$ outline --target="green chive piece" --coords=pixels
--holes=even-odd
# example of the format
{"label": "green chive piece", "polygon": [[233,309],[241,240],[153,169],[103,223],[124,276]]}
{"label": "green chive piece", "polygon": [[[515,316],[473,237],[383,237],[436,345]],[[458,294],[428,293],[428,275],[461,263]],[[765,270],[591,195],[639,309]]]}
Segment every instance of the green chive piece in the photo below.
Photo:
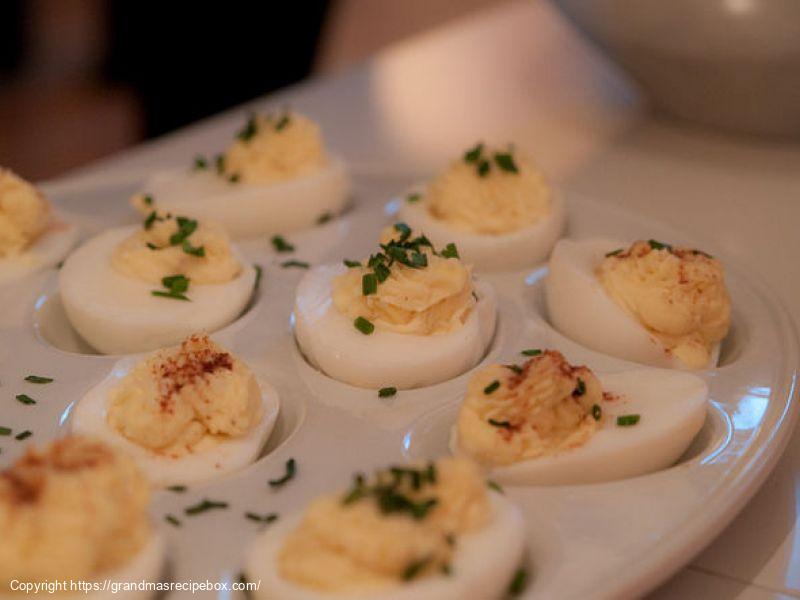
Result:
{"label": "green chive piece", "polygon": [[198,221],[190,218],[180,216],[175,219],[178,226],[178,231],[170,236],[169,243],[173,246],[183,244],[185,240],[195,232],[198,226]]}
{"label": "green chive piece", "polygon": [[591,411],[593,417],[596,421],[600,420],[602,415],[602,411],[601,407],[597,404],[593,404]]}
{"label": "green chive piece", "polygon": [[344,265],[350,268],[361,267],[361,262],[357,261],[346,259],[343,260]]}
{"label": "green chive piece", "polygon": [[359,330],[363,335],[369,335],[373,333],[375,327],[373,323],[368,320],[364,318],[359,316],[354,320],[354,324],[355,328]]}
{"label": "green chive piece", "polygon": [[382,398],[389,397],[396,395],[397,391],[397,387],[382,387],[378,392],[378,396]]}
{"label": "green chive piece", "polygon": [[152,211],[146,218],[143,224],[145,230],[149,230],[155,222],[156,220],[160,220],[157,215],[156,211]]}
{"label": "green chive piece", "polygon": [[260,264],[254,263],[253,266],[256,272],[256,275],[254,283],[254,291],[257,291],[260,287],[261,282],[263,275],[263,268]]}
{"label": "green chive piece", "polygon": [[257,133],[258,127],[255,115],[251,115],[246,122],[244,126],[236,135],[237,138],[243,142],[247,142],[251,140]]}
{"label": "green chive piece", "polygon": [[16,440],[21,441],[27,439],[27,438],[32,436],[34,434],[29,430],[25,430],[14,436]]}
{"label": "green chive piece", "polygon": [[143,203],[147,206],[152,206],[153,202],[153,196],[149,194],[145,194],[142,198]]}
{"label": "green chive piece", "polygon": [[710,254],[704,251],[696,249],[695,249],[690,252],[695,255],[700,255],[704,257],[709,259],[713,259],[714,257]]}
{"label": "green chive piece", "polygon": [[506,364],[508,365],[504,365],[506,369],[507,368],[512,371],[517,375],[522,374],[523,370],[519,365],[513,364]]}
{"label": "green chive piece", "polygon": [[414,203],[418,202],[421,198],[422,197],[420,193],[411,193],[406,196],[406,202],[410,203]]}
{"label": "green chive piece", "polygon": [[29,375],[24,378],[24,380],[31,383],[40,384],[47,384],[52,382],[55,380],[52,378],[35,375]]}
{"label": "green chive piece", "polygon": [[36,404],[36,400],[35,400],[26,394],[19,394],[15,396],[16,400],[23,404],[27,405],[31,405]]}
{"label": "green chive piece", "polygon": [[260,523],[268,524],[273,522],[278,519],[278,513],[272,513],[262,514],[251,512],[245,512],[245,518]]}
{"label": "green chive piece", "polygon": [[164,520],[169,523],[175,527],[181,527],[182,524],[180,520],[172,514],[168,514],[164,516]]}
{"label": "green chive piece", "polygon": [[240,174],[236,173],[234,173],[229,175],[227,179],[229,183],[237,183],[239,182],[241,178]]}
{"label": "green chive piece", "polygon": [[285,465],[286,472],[282,477],[273,480],[269,480],[268,483],[271,487],[278,487],[282,486],[289,481],[295,477],[297,470],[296,466],[296,462],[294,458],[289,458]]}
{"label": "green chive piece", "polygon": [[496,153],[494,156],[494,160],[498,167],[506,172],[515,173],[519,172],[512,155],[509,153]]}
{"label": "green chive piece", "polygon": [[271,238],[272,245],[277,252],[282,253],[286,253],[293,252],[295,249],[294,245],[286,241],[281,235],[276,235]]}
{"label": "green chive piece", "polygon": [[154,296],[189,301],[189,298],[184,294],[189,288],[190,279],[180,274],[162,278],[162,284],[167,290],[155,290],[150,293]]}
{"label": "green chive piece", "polygon": [[606,257],[616,256],[623,252],[623,248],[619,248],[605,254],[605,258]]}
{"label": "green chive piece", "polygon": [[228,503],[226,502],[215,501],[207,499],[203,499],[202,501],[195,505],[185,508],[183,512],[187,515],[192,516],[214,509],[224,509],[228,508]]}
{"label": "green chive piece", "polygon": [[290,124],[290,117],[288,113],[285,113],[277,122],[275,125],[275,131],[281,131]]}
{"label": "green chive piece", "polygon": [[493,480],[487,480],[487,487],[499,493],[504,494],[504,490],[500,484]]}
{"label": "green chive piece", "polygon": [[217,154],[215,158],[215,166],[216,170],[219,175],[223,174],[225,170],[225,156],[222,154]]}
{"label": "green chive piece", "polygon": [[333,214],[329,212],[326,212],[319,216],[317,220],[317,224],[320,225],[324,224],[328,222],[333,219]]}
{"label": "green chive piece", "polygon": [[11,435],[12,431],[12,429],[4,426],[0,426],[0,436],[7,436]]}
{"label": "green chive piece", "polygon": [[640,419],[640,414],[629,414],[627,415],[622,415],[617,417],[616,422],[617,426],[624,427],[633,426],[639,423]]}
{"label": "green chive piece", "polygon": [[148,249],[153,250],[157,250],[160,248],[154,244],[150,242],[146,242],[146,245]]}
{"label": "green chive piece", "polygon": [[516,572],[508,588],[508,594],[512,596],[518,596],[523,592],[527,584],[527,571],[524,567],[520,567]]}
{"label": "green chive piece", "polygon": [[508,421],[499,421],[491,418],[487,420],[489,424],[498,428],[511,429],[512,427],[511,423]]}
{"label": "green chive piece", "polygon": [[399,222],[394,225],[394,229],[401,234],[400,238],[399,243],[406,241],[411,235],[412,231],[410,227],[405,223]]}
{"label": "green chive piece", "polygon": [[573,396],[580,397],[586,393],[586,386],[584,380],[578,377],[577,382],[577,386],[573,392]]}
{"label": "green chive piece", "polygon": [[184,493],[187,489],[188,488],[184,485],[175,485],[165,488],[169,491],[176,493]]}
{"label": "green chive piece", "polygon": [[490,395],[500,387],[500,382],[499,380],[495,380],[492,382],[483,389],[485,395]]}
{"label": "green chive piece", "polygon": [[205,257],[205,250],[204,246],[194,247],[188,240],[184,240],[182,246],[182,250],[187,254],[192,255],[198,257]]}
{"label": "green chive piece", "polygon": [[482,178],[489,174],[490,168],[490,164],[488,160],[482,159],[478,163],[477,168],[477,172],[478,176]]}
{"label": "green chive piece", "polygon": [[283,268],[296,268],[309,269],[310,265],[308,262],[296,260],[290,260],[282,262],[280,266]]}
{"label": "green chive piece", "polygon": [[417,577],[430,561],[429,557],[420,560],[411,562],[405,569],[402,575],[402,581],[410,581]]}
{"label": "green chive piece", "polygon": [[473,163],[477,162],[481,155],[483,151],[484,145],[481,141],[473,147],[465,152],[464,157],[464,161],[469,163]]}
{"label": "green chive piece", "polygon": [[193,170],[204,170],[208,168],[208,162],[205,156],[201,155],[196,155],[194,159]]}
{"label": "green chive piece", "polygon": [[371,295],[377,293],[378,285],[378,281],[376,276],[371,273],[367,273],[362,276],[362,294],[365,296]]}
{"label": "green chive piece", "polygon": [[672,246],[669,244],[663,243],[653,239],[649,239],[648,243],[651,249],[658,250],[665,249],[672,252]]}
{"label": "green chive piece", "polygon": [[444,249],[440,253],[441,256],[445,258],[460,258],[456,245],[453,243],[448,243]]}
{"label": "green chive piece", "polygon": [[526,349],[522,351],[521,352],[522,355],[531,357],[540,355],[542,354],[542,350],[538,349]]}

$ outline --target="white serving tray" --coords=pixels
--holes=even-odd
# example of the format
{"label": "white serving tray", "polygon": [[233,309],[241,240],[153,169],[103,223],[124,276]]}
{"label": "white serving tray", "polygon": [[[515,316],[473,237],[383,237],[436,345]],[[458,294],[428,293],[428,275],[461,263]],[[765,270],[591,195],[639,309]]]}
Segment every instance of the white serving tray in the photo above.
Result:
{"label": "white serving tray", "polygon": [[[798,411],[793,395],[798,366],[798,343],[790,319],[756,275],[742,272],[715,248],[628,213],[568,194],[570,237],[656,238],[700,247],[720,257],[725,265],[734,306],[732,331],[724,344],[720,368],[701,374],[711,386],[707,423],[679,465],[655,474],[603,484],[549,487],[506,487],[506,493],[521,506],[526,519],[530,584],[523,596],[540,598],[627,597],[647,592],[686,563],[721,531],[762,483],[788,441]],[[291,313],[294,288],[304,271],[278,267],[287,257],[317,263],[364,258],[374,247],[381,227],[391,222],[395,203],[385,201],[409,182],[377,179],[356,182],[355,205],[344,216],[312,230],[285,236],[297,247],[294,255],[275,254],[267,238],[239,244],[249,259],[265,267],[261,287],[251,306],[240,319],[214,336],[274,384],[280,395],[283,410],[262,459],[236,474],[178,493],[156,492],[151,514],[169,538],[168,576],[177,581],[233,581],[242,568],[245,549],[261,527],[244,517],[245,511],[285,513],[300,509],[315,495],[348,485],[352,473],[410,459],[431,458],[446,453],[448,436],[470,373],[428,388],[400,392],[393,398],[379,399],[376,391],[359,389],[334,381],[311,368],[299,353],[292,337]],[[29,441],[40,444],[68,430],[70,406],[107,375],[121,357],[92,355],[67,323],[58,299],[55,271],[47,271],[0,290],[0,382],[5,398],[0,425],[35,432],[26,442],[0,437],[2,467],[16,459]],[[635,366],[582,348],[550,328],[543,310],[542,283],[547,268],[541,266],[528,271],[484,276],[496,286],[499,299],[498,331],[484,362],[516,362],[523,347],[558,348],[571,360],[607,373]],[[53,200],[83,226],[85,234],[135,219],[126,202],[131,185],[50,190]],[[182,509],[205,498],[228,501],[230,508],[185,518]],[[282,489],[271,490],[266,481],[281,475],[290,456],[297,460],[298,475]],[[56,378],[54,384],[36,385],[22,381],[30,373]],[[31,394],[39,403],[28,407],[13,400],[15,393]],[[184,526],[176,529],[162,520],[167,512],[180,516]]]}

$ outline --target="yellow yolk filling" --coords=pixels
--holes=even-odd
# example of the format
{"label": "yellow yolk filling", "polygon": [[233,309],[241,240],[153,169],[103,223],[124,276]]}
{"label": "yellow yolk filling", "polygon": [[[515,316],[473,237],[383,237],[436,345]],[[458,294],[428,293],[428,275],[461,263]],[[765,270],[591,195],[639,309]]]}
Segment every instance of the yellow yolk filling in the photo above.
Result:
{"label": "yellow yolk filling", "polygon": [[17,255],[26,250],[46,228],[50,210],[48,202],[37,188],[16,175],[8,169],[0,168],[0,258]]}
{"label": "yellow yolk filling", "polygon": [[245,436],[261,419],[261,394],[255,377],[245,364],[204,335],[194,335],[183,342],[179,347],[158,351],[139,364],[112,390],[107,415],[109,424],[123,436],[139,446],[169,456],[178,457],[197,450],[199,444],[211,444],[224,439]]}
{"label": "yellow yolk filling", "polygon": [[708,367],[714,346],[724,338],[730,328],[731,318],[731,303],[724,279],[724,270],[720,262],[704,253],[689,249],[664,247],[653,248],[650,242],[637,241],[628,250],[606,257],[597,270],[597,276],[607,294],[621,307],[636,318],[649,332],[662,342],[667,351],[688,367],[695,369]]}
{"label": "yellow yolk filling", "polygon": [[587,367],[572,367],[559,352],[548,351],[529,360],[517,370],[497,364],[487,366],[472,377],[457,422],[458,448],[479,462],[488,465],[505,465],[558,452],[584,444],[598,428],[599,422],[592,413],[593,405],[600,405],[603,395],[601,386],[595,375]]}
{"label": "yellow yolk filling", "polygon": [[7,591],[10,580],[35,581],[59,579],[88,580],[125,564],[139,552],[152,534],[146,511],[150,496],[148,483],[129,458],[99,442],[79,437],[62,438],[41,450],[31,449],[14,465],[0,474],[0,525],[4,534],[0,537],[0,583]]}
{"label": "yellow yolk filling", "polygon": [[[180,274],[190,279],[193,284],[218,284],[230,281],[240,274],[242,267],[233,254],[228,236],[223,230],[212,224],[198,224],[196,229],[182,242],[173,244],[171,240],[181,230],[178,221],[175,217],[160,216],[154,220],[147,221],[148,225],[138,230],[119,244],[114,251],[112,258],[112,267],[121,274],[159,285],[164,277]],[[190,251],[202,247],[202,256],[185,251],[184,242]]]}
{"label": "yellow yolk filling", "polygon": [[[458,544],[458,536],[483,528],[492,518],[485,480],[472,462],[464,459],[445,458],[427,467],[410,467],[419,472],[422,482],[418,489],[414,489],[410,472],[403,473],[395,491],[419,505],[435,498],[434,503],[421,518],[414,518],[410,512],[382,512],[374,495],[367,492],[357,497],[353,490],[313,501],[308,508],[300,525],[288,535],[278,557],[278,571],[283,578],[303,586],[327,592],[355,593],[393,587],[410,578],[409,569],[415,579],[441,573],[449,564]],[[379,481],[385,483],[395,481],[395,475],[385,470],[364,484],[367,488]],[[432,483],[427,477],[432,468],[435,479]]]}
{"label": "yellow yolk filling", "polygon": [[[473,233],[495,235],[509,233],[534,224],[548,215],[551,209],[551,190],[544,177],[531,162],[518,154],[511,155],[517,172],[505,170],[499,167],[493,157],[496,152],[490,151],[476,161],[457,160],[428,185],[425,197],[426,206],[432,216],[456,228]],[[483,175],[479,173],[478,164],[479,160],[486,160],[490,170]]]}

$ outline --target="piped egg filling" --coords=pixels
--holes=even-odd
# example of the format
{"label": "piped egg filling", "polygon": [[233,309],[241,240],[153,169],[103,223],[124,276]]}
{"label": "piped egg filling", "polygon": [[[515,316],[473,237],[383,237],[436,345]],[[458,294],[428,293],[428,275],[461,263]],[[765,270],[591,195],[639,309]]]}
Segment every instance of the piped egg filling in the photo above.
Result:
{"label": "piped egg filling", "polygon": [[461,535],[482,529],[492,516],[485,480],[472,462],[465,459],[447,458],[427,465],[395,467],[379,472],[369,479],[359,474],[348,491],[317,499],[310,504],[299,526],[287,536],[278,554],[278,570],[281,577],[302,586],[326,592],[355,593],[386,589],[413,580],[447,575]]}
{"label": "piped egg filling", "polygon": [[592,371],[584,366],[572,366],[558,351],[548,350],[520,365],[493,364],[479,371],[471,378],[457,422],[458,448],[480,463],[488,465],[504,465],[552,454],[584,444],[598,430],[602,416],[599,409],[603,396],[601,384]]}
{"label": "piped egg filling", "polygon": [[43,195],[36,187],[19,177],[10,170],[0,167],[0,258],[15,256],[25,251],[46,229],[50,212],[49,204]]}
{"label": "piped egg filling", "polygon": [[362,263],[353,266],[333,280],[333,304],[337,310],[355,321],[361,320],[383,330],[415,335],[434,335],[455,331],[463,325],[476,305],[476,301],[470,267],[460,262],[455,245],[451,244],[438,252],[424,235],[414,235],[407,225],[399,223],[382,232],[381,251]]}
{"label": "piped egg filling", "polygon": [[425,196],[427,209],[433,217],[461,230],[475,233],[492,235],[505,234],[527,227],[545,218],[551,211],[551,190],[543,175],[531,161],[512,149],[487,148],[481,143],[466,152],[463,158],[454,162],[428,185]]}
{"label": "piped egg filling", "polygon": [[146,511],[149,499],[149,485],[130,458],[97,441],[80,437],[66,437],[40,449],[31,448],[11,467],[0,473],[0,525],[4,534],[0,537],[0,582],[7,591],[10,580],[37,581],[60,579],[90,580],[129,563],[146,545],[153,534]]}
{"label": "piped egg filling", "polygon": [[597,276],[607,294],[623,309],[633,316],[654,336],[663,343],[666,350],[689,368],[705,368],[709,363],[713,349],[726,335],[731,325],[731,301],[725,284],[724,269],[720,262],[702,251],[676,247],[651,240],[635,242],[630,248],[611,251],[597,268]]}
{"label": "piped egg filling", "polygon": [[226,439],[245,437],[261,419],[261,392],[253,374],[245,364],[205,335],[193,335],[177,347],[158,351],[140,363],[112,390],[107,415],[109,425],[127,439],[148,450],[174,458],[206,449]]}
{"label": "piped egg filling", "polygon": [[196,220],[168,214],[161,214],[151,209],[141,228],[118,244],[112,256],[112,267],[121,274],[155,284],[161,284],[164,278],[179,275],[196,284],[219,284],[231,281],[241,273],[242,266],[232,253],[228,236],[223,230],[212,224],[200,223]]}

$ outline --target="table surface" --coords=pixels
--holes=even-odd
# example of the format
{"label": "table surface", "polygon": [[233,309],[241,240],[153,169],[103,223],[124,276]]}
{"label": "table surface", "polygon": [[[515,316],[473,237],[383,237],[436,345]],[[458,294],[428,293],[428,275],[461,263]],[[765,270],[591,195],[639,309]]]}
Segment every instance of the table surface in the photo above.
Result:
{"label": "table surface", "polygon": [[[513,140],[531,154],[559,185],[572,192],[585,194],[667,222],[758,271],[786,305],[795,322],[800,322],[800,145],[741,139],[697,130],[652,118],[634,87],[617,69],[586,43],[548,3],[512,0],[397,44],[357,68],[311,80],[81,170],[51,184],[62,189],[137,178],[154,168],[182,164],[193,154],[216,152],[248,110],[289,104],[321,121],[329,146],[351,163],[355,177],[392,177],[404,184],[424,179],[445,164],[456,152],[480,139],[502,142]],[[705,551],[652,595],[659,599],[699,597],[756,599],[800,597],[800,435],[795,435],[773,473],[738,517]]]}

